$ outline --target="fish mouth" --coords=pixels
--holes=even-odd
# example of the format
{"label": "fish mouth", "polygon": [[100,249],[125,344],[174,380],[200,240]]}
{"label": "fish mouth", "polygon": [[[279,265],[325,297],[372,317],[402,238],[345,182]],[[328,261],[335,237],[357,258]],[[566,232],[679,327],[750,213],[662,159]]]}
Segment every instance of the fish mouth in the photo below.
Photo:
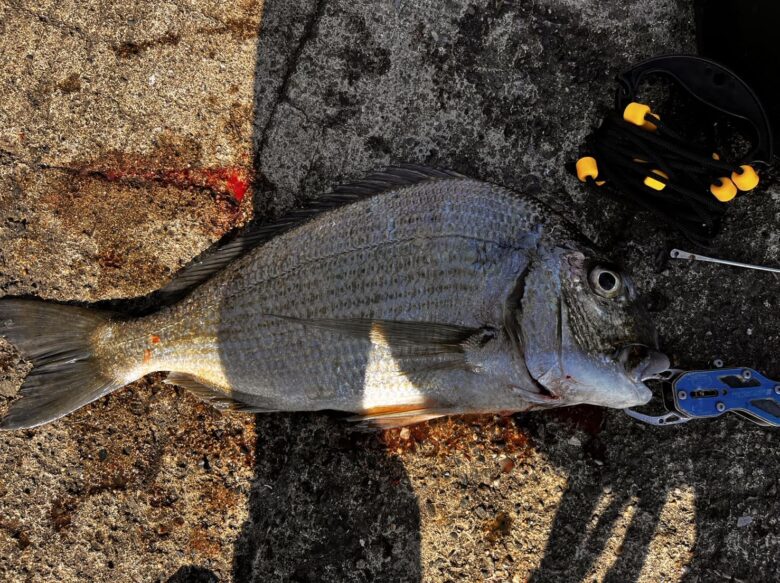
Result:
{"label": "fish mouth", "polygon": [[670,359],[663,353],[652,349],[642,344],[630,344],[621,349],[617,356],[617,361],[624,366],[629,378],[638,383],[650,380],[659,380],[664,378],[663,374],[671,369],[671,364]]}
{"label": "fish mouth", "polygon": [[550,404],[560,401],[560,397],[542,385],[535,379],[529,375],[533,384],[534,391],[527,388],[516,385],[510,385],[512,392],[530,403],[537,404]]}

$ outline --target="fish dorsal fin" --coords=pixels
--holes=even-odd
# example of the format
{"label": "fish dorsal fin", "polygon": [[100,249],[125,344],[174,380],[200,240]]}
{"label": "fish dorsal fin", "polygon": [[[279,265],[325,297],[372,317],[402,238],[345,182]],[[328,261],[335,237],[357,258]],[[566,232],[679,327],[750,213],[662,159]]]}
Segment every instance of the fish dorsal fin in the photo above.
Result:
{"label": "fish dorsal fin", "polygon": [[251,222],[238,233],[225,239],[197,257],[175,275],[173,280],[152,295],[153,302],[156,306],[172,304],[180,299],[196,286],[202,284],[233,261],[250,250],[285,232],[305,223],[323,212],[378,194],[428,181],[466,177],[453,171],[436,169],[418,165],[398,165],[370,175],[360,180],[337,187],[330,193],[307,202],[302,208],[296,209],[276,220],[267,223]]}
{"label": "fish dorsal fin", "polygon": [[176,372],[171,372],[165,380],[165,384],[175,385],[183,388],[189,391],[202,400],[219,409],[226,410],[248,412],[270,412],[274,410],[242,401],[239,393],[227,393],[222,389],[209,383],[205,380],[186,373]]}

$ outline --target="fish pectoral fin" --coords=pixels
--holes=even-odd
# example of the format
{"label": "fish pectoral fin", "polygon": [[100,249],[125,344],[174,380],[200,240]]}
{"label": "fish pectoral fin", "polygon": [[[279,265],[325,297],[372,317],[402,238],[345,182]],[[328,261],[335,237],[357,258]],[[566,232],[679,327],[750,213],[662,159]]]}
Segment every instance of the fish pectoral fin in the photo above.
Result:
{"label": "fish pectoral fin", "polygon": [[390,406],[368,409],[362,414],[349,417],[348,420],[358,423],[363,429],[389,429],[419,423],[458,412],[451,409],[414,406]]}
{"label": "fish pectoral fin", "polygon": [[189,391],[202,400],[219,409],[246,412],[272,412],[276,409],[261,406],[241,400],[242,393],[232,392],[226,393],[224,389],[196,376],[179,372],[170,372],[164,383],[179,386]]}
{"label": "fish pectoral fin", "polygon": [[390,348],[400,347],[413,348],[422,354],[464,353],[468,340],[483,336],[488,329],[428,322],[401,321],[374,319],[310,319],[268,314],[267,316],[288,320],[307,326],[334,331],[362,339],[370,340],[373,344],[386,346]]}

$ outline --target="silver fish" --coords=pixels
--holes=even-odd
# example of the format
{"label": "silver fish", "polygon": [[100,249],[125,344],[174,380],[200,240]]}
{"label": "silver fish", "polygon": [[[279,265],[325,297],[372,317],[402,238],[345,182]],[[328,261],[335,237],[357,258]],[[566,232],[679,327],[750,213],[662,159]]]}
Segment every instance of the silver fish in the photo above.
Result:
{"label": "silver fish", "polygon": [[388,427],[454,414],[524,411],[584,403],[620,408],[646,403],[652,395],[644,383],[669,367],[668,358],[654,350],[655,332],[638,305],[633,281],[587,247],[553,215],[537,203],[501,187],[444,171],[407,166],[389,169],[343,189],[324,201],[349,202],[317,213],[303,213],[276,226],[256,228],[192,268],[164,291],[172,293],[219,271],[179,301],[143,318],[133,319],[76,307],[16,299],[0,299],[0,330],[34,365],[0,427],[10,429],[33,427],[58,418],[154,371],[169,371],[168,382],[181,386],[220,407],[256,412],[334,410],[354,413],[357,419]]}

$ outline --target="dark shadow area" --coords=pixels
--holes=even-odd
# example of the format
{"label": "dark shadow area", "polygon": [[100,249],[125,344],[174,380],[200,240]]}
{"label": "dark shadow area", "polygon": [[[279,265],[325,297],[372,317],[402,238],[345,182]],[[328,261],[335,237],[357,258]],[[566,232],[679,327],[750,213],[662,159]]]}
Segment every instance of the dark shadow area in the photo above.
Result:
{"label": "dark shadow area", "polygon": [[258,417],[255,474],[249,504],[250,517],[236,546],[234,577],[237,582],[289,581],[298,583],[371,581],[420,582],[420,519],[418,505],[402,462],[388,456],[375,435],[357,432],[339,417],[317,414],[274,415]]}
{"label": "dark shadow area", "polygon": [[[585,581],[588,573],[606,545],[626,500],[622,495],[614,497],[605,507],[596,509],[604,494],[603,489],[596,484],[590,483],[583,484],[570,480],[558,510],[542,563],[529,581],[533,583],[548,581]],[[630,547],[630,552],[621,552],[604,581],[626,582],[637,580],[645,561],[659,512],[663,505],[667,491],[644,493],[638,502],[641,510],[651,518],[652,525],[632,523],[625,535]],[[572,560],[572,549],[580,551],[578,560]],[[587,528],[596,515],[592,531]]]}
{"label": "dark shadow area", "polygon": [[[540,565],[529,579],[529,583],[585,581],[590,570],[605,549],[621,514],[629,504],[635,509],[613,563],[603,581],[627,583],[638,580],[646,559],[650,544],[655,534],[660,514],[671,488],[668,483],[658,487],[652,477],[637,479],[647,461],[639,458],[635,467],[626,464],[618,452],[610,452],[601,433],[607,430],[607,416],[604,410],[586,406],[551,413],[549,418],[558,420],[562,419],[587,433],[590,437],[583,445],[585,467],[564,455],[553,455],[552,462],[565,471],[569,476]],[[545,433],[542,428],[543,418],[529,421],[529,430],[538,438]],[[611,463],[612,458],[621,467],[615,468]]]}
{"label": "dark shadow area", "polygon": [[[549,461],[569,476],[540,565],[528,580],[533,583],[588,581],[588,571],[605,551],[613,553],[611,566],[601,581],[627,583],[639,581],[656,536],[665,542],[655,549],[654,561],[668,559],[669,579],[686,583],[715,580],[773,580],[765,575],[775,571],[775,554],[766,547],[744,545],[745,540],[767,540],[775,530],[773,516],[778,512],[778,483],[773,471],[756,470],[745,476],[741,451],[754,458],[760,457],[762,467],[775,468],[780,461],[777,432],[731,417],[668,428],[649,428],[630,419],[585,406],[547,414],[531,416],[521,422],[549,456]],[[569,437],[550,435],[548,422],[563,420],[588,434],[580,449],[557,445]],[[687,528],[692,515],[695,522],[691,540],[676,542],[668,535]],[[618,526],[624,534],[617,549],[606,546]]]}

